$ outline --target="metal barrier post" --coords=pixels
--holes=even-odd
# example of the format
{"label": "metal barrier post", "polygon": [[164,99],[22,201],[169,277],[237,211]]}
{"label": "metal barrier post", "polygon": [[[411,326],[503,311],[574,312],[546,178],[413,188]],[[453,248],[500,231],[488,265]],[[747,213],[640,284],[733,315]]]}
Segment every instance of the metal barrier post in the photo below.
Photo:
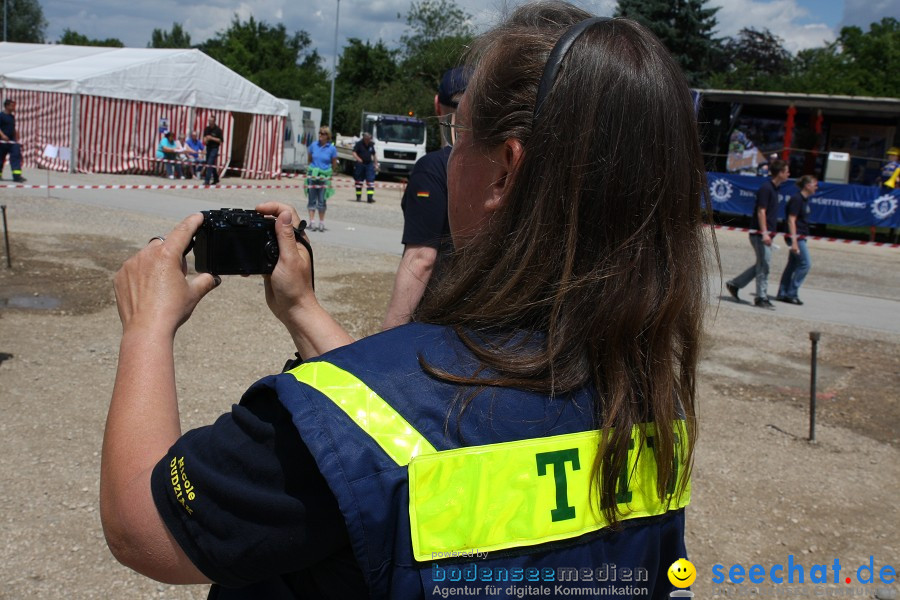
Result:
{"label": "metal barrier post", "polygon": [[809,427],[809,442],[815,442],[815,428],[816,406],[816,382],[817,360],[817,345],[820,338],[820,332],[816,331],[810,331],[809,336],[812,345],[811,360],[810,400]]}
{"label": "metal barrier post", "polygon": [[0,206],[0,210],[2,210],[2,216],[4,233],[5,247],[7,267],[11,269],[11,262],[10,247],[8,235],[7,221],[6,210],[7,206],[5,204]]}

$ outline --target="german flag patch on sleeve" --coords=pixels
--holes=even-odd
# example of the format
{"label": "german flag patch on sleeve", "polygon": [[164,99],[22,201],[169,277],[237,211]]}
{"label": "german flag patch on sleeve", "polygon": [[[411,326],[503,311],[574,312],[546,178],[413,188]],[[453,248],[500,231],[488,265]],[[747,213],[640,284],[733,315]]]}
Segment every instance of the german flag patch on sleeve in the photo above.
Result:
{"label": "german flag patch on sleeve", "polygon": [[420,198],[426,198],[430,197],[430,192],[426,191],[421,191],[417,192],[417,197]]}

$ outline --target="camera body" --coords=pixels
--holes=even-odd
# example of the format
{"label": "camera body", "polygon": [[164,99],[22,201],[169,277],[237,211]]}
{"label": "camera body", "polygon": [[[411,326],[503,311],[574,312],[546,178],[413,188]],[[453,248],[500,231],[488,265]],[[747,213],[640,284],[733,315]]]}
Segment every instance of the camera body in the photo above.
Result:
{"label": "camera body", "polygon": [[271,274],[278,260],[279,254],[278,244],[275,232],[275,219],[269,218],[253,210],[224,208],[217,210],[202,211],[204,220],[195,237],[193,245],[196,271],[218,275],[238,274],[242,275],[259,274]]}

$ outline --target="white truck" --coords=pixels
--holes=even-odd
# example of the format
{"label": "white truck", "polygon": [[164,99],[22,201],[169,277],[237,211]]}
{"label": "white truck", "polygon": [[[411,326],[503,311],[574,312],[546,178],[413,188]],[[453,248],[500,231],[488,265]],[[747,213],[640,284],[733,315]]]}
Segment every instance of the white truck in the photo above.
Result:
{"label": "white truck", "polygon": [[352,174],[354,168],[353,147],[365,132],[372,134],[380,173],[403,176],[409,175],[416,161],[425,154],[427,134],[425,121],[414,117],[363,111],[359,136],[344,136],[338,135],[335,141],[339,159],[346,173]]}
{"label": "white truck", "polygon": [[321,123],[322,109],[302,106],[298,100],[280,99],[288,105],[289,113],[285,125],[283,148],[282,170],[300,172],[306,170],[308,161],[308,145],[318,140],[318,130]]}

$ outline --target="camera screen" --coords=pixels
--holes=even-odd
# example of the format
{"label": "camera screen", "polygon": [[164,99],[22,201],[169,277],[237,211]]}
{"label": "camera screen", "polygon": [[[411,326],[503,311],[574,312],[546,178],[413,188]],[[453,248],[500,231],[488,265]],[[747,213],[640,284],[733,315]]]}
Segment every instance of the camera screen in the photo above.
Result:
{"label": "camera screen", "polygon": [[227,237],[219,237],[213,250],[218,265],[256,265],[264,259],[264,246],[266,242],[266,236],[264,230],[255,228],[245,230],[233,229],[229,232]]}

